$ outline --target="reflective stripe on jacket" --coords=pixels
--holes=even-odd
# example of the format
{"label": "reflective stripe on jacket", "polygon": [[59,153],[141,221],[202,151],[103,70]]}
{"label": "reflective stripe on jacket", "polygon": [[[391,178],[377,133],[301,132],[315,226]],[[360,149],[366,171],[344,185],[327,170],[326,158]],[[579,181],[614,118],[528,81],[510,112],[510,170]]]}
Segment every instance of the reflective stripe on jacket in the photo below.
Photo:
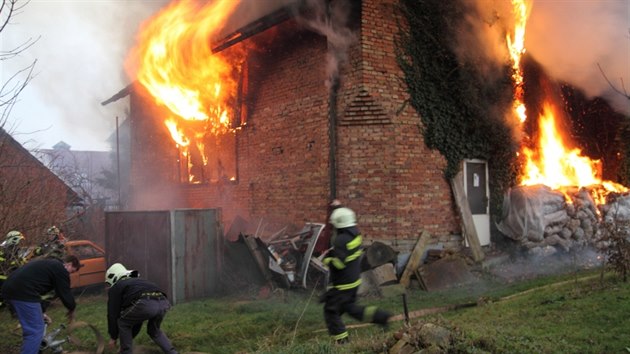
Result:
{"label": "reflective stripe on jacket", "polygon": [[342,290],[346,290],[358,287],[361,283],[360,272],[361,274],[360,263],[360,259],[363,253],[362,242],[362,237],[357,226],[335,230],[331,239],[331,243],[332,249],[327,256],[322,261],[329,266],[330,274],[330,280],[333,287]]}

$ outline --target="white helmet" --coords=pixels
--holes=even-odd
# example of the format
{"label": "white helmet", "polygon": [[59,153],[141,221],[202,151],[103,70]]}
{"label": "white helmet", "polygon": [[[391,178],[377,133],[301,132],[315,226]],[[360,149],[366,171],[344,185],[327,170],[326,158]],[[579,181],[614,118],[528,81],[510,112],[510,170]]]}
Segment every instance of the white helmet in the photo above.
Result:
{"label": "white helmet", "polygon": [[357,225],[356,220],[356,216],[354,212],[350,209],[345,207],[340,207],[342,208],[335,209],[331,214],[329,221],[334,227],[338,229],[350,227]]}
{"label": "white helmet", "polygon": [[112,286],[122,279],[130,277],[138,277],[138,270],[127,270],[121,263],[116,263],[110,266],[106,272],[105,282],[110,286]]}
{"label": "white helmet", "polygon": [[0,246],[10,246],[19,244],[21,240],[25,239],[24,235],[19,231],[13,230],[8,233],[5,240]]}

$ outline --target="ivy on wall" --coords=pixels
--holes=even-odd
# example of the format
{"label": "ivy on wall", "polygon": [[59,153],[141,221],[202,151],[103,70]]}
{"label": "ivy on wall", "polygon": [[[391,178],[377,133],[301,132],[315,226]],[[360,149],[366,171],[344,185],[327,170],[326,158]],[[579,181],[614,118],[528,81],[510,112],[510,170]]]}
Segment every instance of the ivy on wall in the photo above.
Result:
{"label": "ivy on wall", "polygon": [[476,158],[488,161],[491,200],[490,204],[492,215],[500,215],[504,192],[516,181],[518,166],[516,156],[517,146],[511,130],[504,118],[512,106],[512,94],[511,69],[508,61],[491,69],[494,75],[488,75],[488,63],[473,51],[467,51],[465,61],[457,56],[462,31],[470,31],[464,18],[475,11],[463,0],[400,0],[400,9],[403,21],[397,39],[397,60],[404,74],[403,78],[408,90],[410,103],[419,114],[425,143],[429,148],[439,150],[448,162],[443,174],[449,180],[455,176],[461,167],[461,161],[466,158]]}

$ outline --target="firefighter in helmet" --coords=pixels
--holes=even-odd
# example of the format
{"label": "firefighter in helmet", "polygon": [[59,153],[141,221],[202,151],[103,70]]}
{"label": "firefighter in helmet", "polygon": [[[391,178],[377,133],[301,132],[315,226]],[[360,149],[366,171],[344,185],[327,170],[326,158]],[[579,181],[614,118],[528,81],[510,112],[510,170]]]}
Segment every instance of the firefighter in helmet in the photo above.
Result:
{"label": "firefighter in helmet", "polygon": [[[25,263],[25,259],[20,254],[20,242],[26,238],[24,236],[20,231],[14,230],[8,233],[4,241],[0,245],[0,289],[4,282],[13,271],[21,266]],[[0,295],[0,307],[3,303],[1,296]]]}
{"label": "firefighter in helmet", "polygon": [[324,303],[324,317],[329,333],[337,343],[344,343],[348,341],[348,333],[341,317],[345,313],[360,321],[374,323],[385,327],[391,314],[374,306],[361,306],[357,304],[357,293],[361,280],[361,268],[360,264],[362,253],[362,237],[357,227],[356,216],[353,210],[346,207],[341,207],[332,211],[329,220],[333,227],[333,231],[330,241],[330,249],[322,261],[328,266],[330,273],[330,283],[327,290],[319,300]]}
{"label": "firefighter in helmet", "polygon": [[24,235],[19,231],[14,230],[9,232],[6,236],[6,238],[0,245],[0,281],[6,279],[11,272],[25,263],[24,259],[20,255],[20,249],[19,245],[21,241],[25,239]]}
{"label": "firefighter in helmet", "polygon": [[137,270],[129,270],[119,263],[114,263],[106,272],[105,281],[110,288],[108,292],[107,314],[108,324],[108,332],[110,337],[109,346],[115,347],[117,338],[119,340],[120,354],[133,353],[133,339],[139,332],[144,321],[147,321],[147,335],[161,348],[164,353],[177,354],[171,342],[160,328],[162,322],[171,305],[164,292],[155,284],[147,280],[139,278]]}
{"label": "firefighter in helmet", "polygon": [[46,240],[39,245],[35,251],[35,256],[50,257],[58,258],[59,259],[63,259],[65,255],[65,245],[66,239],[63,234],[61,230],[56,226],[52,226],[46,230]]}

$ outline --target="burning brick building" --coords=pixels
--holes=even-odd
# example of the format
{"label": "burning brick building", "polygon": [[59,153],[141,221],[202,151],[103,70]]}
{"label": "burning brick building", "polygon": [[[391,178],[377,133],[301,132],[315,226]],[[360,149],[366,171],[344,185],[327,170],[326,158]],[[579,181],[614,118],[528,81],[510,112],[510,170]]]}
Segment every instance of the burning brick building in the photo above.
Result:
{"label": "burning brick building", "polygon": [[[212,43],[213,55],[222,56],[234,67],[222,77],[233,81],[225,110],[228,123],[217,129],[203,120],[190,120],[173,128],[164,123],[173,116],[164,97],[156,98],[154,87],[146,87],[143,76],[104,103],[110,103],[128,95],[130,107],[128,120],[131,167],[127,193],[123,194],[122,207],[128,210],[153,210],[183,208],[221,208],[226,231],[238,216],[255,225],[262,223],[270,233],[283,226],[325,221],[327,204],[335,197],[357,212],[361,229],[367,239],[394,241],[400,245],[409,245],[406,240],[414,242],[424,229],[432,234],[433,242],[457,249],[463,244],[450,186],[443,176],[445,161],[438,151],[429,150],[423,142],[418,114],[406,103],[407,95],[395,57],[395,38],[398,28],[394,0],[365,0],[352,2],[342,21],[317,22],[317,9],[308,9],[305,14],[298,14],[293,6],[297,1],[270,1],[277,6],[245,24],[223,27],[220,39]],[[214,66],[209,58],[201,56],[197,59]],[[331,1],[328,12],[342,1]],[[222,113],[211,119],[223,122]]]}

